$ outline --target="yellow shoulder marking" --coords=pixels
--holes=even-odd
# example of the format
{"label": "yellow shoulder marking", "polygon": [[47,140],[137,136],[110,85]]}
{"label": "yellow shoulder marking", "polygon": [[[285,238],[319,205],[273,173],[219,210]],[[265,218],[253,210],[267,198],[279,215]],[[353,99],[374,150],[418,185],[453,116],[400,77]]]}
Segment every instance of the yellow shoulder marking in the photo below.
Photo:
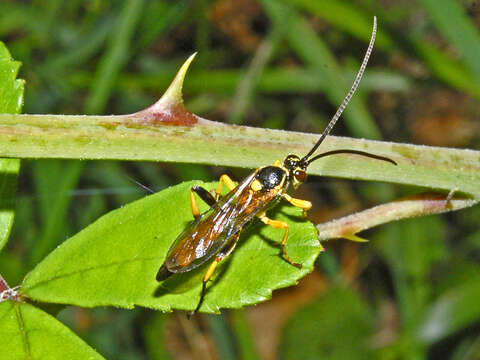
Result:
{"label": "yellow shoulder marking", "polygon": [[255,191],[258,191],[262,189],[263,187],[261,183],[256,179],[252,182],[251,187],[251,189]]}

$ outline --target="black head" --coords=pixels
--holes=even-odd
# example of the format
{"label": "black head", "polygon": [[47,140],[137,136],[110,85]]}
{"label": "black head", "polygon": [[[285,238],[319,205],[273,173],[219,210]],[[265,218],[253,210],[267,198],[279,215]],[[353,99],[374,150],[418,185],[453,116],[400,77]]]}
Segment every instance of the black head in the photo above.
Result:
{"label": "black head", "polygon": [[306,169],[309,163],[301,159],[296,155],[291,154],[286,157],[284,161],[284,166],[288,171],[289,175],[289,179],[295,189],[302,183],[306,181],[307,179]]}

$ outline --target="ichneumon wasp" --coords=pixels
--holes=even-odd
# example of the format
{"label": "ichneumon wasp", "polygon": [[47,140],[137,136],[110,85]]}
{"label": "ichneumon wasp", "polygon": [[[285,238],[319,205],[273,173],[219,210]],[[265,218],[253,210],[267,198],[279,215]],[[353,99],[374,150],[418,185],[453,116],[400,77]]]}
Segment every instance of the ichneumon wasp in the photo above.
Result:
{"label": "ichneumon wasp", "polygon": [[[214,195],[202,187],[192,186],[190,193],[191,207],[194,219],[177,238],[170,248],[166,258],[159,270],[156,277],[157,281],[163,281],[173,274],[188,272],[214,258],[203,277],[202,288],[199,301],[194,312],[199,310],[205,295],[207,282],[211,277],[220,261],[224,259],[233,252],[238,241],[241,231],[256,217],[266,224],[279,229],[283,229],[284,233],[281,243],[284,258],[293,266],[301,267],[301,264],[295,263],[286,252],[286,244],[289,232],[289,226],[286,222],[270,219],[265,213],[282,199],[297,207],[303,209],[304,213],[310,209],[312,205],[309,201],[294,198],[286,192],[291,186],[295,189],[307,179],[306,170],[312,162],[324,157],[337,154],[355,154],[389,162],[396,165],[394,161],[388,158],[356,150],[342,149],[330,151],[311,157],[332,129],[356,90],[362,77],[372,50],[376,34],[376,17],[374,17],[373,29],[369,45],[359,70],[350,90],[316,143],[308,153],[301,158],[292,154],[288,155],[283,162],[276,160],[273,165],[259,168],[237,185],[226,175],[221,176]],[[196,193],[210,208],[202,214],[199,211],[195,196]],[[221,195],[223,183],[230,191],[227,195]]]}

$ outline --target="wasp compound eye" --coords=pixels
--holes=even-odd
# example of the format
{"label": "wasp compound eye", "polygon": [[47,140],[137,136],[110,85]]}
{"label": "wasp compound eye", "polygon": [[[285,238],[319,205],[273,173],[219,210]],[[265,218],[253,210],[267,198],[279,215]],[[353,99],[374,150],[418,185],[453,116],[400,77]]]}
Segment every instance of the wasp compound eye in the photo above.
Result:
{"label": "wasp compound eye", "polygon": [[305,171],[300,169],[296,169],[294,172],[294,176],[296,180],[303,183],[304,182],[307,180],[307,175]]}
{"label": "wasp compound eye", "polygon": [[256,178],[262,185],[264,189],[272,189],[281,184],[284,175],[284,171],[282,168],[274,166],[267,166],[259,171],[256,176]]}

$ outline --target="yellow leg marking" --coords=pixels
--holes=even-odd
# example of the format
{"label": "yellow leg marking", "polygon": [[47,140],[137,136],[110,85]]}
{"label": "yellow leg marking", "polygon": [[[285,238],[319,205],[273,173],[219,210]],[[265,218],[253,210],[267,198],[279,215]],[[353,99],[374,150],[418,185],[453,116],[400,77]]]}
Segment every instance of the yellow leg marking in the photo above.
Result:
{"label": "yellow leg marking", "polygon": [[278,229],[285,229],[285,232],[283,237],[281,243],[283,254],[286,260],[291,264],[299,268],[303,267],[302,266],[301,264],[297,263],[294,262],[289,256],[286,251],[286,242],[288,238],[289,231],[289,227],[288,223],[282,221],[274,220],[273,220],[264,215],[266,214],[262,214],[259,216],[261,221],[266,224]]}
{"label": "yellow leg marking", "polygon": [[281,164],[280,160],[275,160],[274,164],[272,165],[279,167],[281,166]]}
{"label": "yellow leg marking", "polygon": [[306,211],[310,210],[312,206],[312,204],[310,201],[294,198],[287,194],[284,194],[283,196],[288,202],[297,207],[301,208]]}
{"label": "yellow leg marking", "polygon": [[239,237],[239,233],[237,233],[234,237],[234,242],[225,254],[221,254],[217,255],[215,260],[212,263],[205,274],[203,278],[203,282],[207,282],[213,274],[215,270],[216,267],[220,261],[230,255],[235,248]]}
{"label": "yellow leg marking", "polygon": [[225,184],[229,190],[233,190],[236,186],[232,179],[227,175],[225,174],[223,174],[220,178],[216,191],[216,200],[218,200],[222,190],[222,183],[226,183]]}
{"label": "yellow leg marking", "polygon": [[209,267],[203,278],[202,283],[202,288],[200,298],[198,303],[194,311],[189,314],[189,316],[197,312],[200,308],[203,302],[206,292],[206,285],[209,280],[213,274],[217,266],[220,261],[228,256],[229,256],[236,246],[239,237],[239,233],[237,233],[234,237],[234,242],[225,254],[219,254]]}
{"label": "yellow leg marking", "polygon": [[205,296],[206,290],[206,285],[208,281],[214,272],[217,266],[221,259],[218,255],[216,258],[209,267],[203,278],[202,283],[202,287],[199,301],[194,311],[190,313],[187,315],[188,317],[198,312],[203,302]]}
{"label": "yellow leg marking", "polygon": [[194,195],[194,191],[192,187],[190,190],[190,198],[192,214],[193,214],[194,218],[197,218],[200,214],[196,200],[196,199]]}
{"label": "yellow leg marking", "polygon": [[221,260],[217,257],[212,263],[205,274],[203,278],[203,282],[207,282],[213,274],[215,270],[215,269],[220,261]]}
{"label": "yellow leg marking", "polygon": [[310,201],[294,198],[287,194],[283,194],[284,199],[286,200],[294,206],[298,207],[302,209],[303,209],[303,216],[306,216],[306,212],[311,209],[312,205],[312,204]]}

